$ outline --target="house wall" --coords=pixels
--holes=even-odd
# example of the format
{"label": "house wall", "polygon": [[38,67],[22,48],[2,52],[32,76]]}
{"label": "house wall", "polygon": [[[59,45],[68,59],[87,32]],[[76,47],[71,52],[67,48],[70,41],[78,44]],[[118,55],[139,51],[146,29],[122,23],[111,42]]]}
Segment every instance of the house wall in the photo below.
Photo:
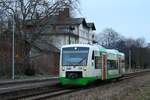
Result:
{"label": "house wall", "polygon": [[60,46],[66,44],[65,36],[61,35],[63,36],[56,35],[52,35],[54,36],[49,37],[49,39],[53,45],[54,45],[58,48],[60,49],[62,47]]}
{"label": "house wall", "polygon": [[73,31],[74,34],[79,35],[79,25],[75,25],[73,26],[75,29]]}
{"label": "house wall", "polygon": [[[69,40],[70,40],[70,44],[75,44],[75,43],[78,43],[78,40],[75,37],[71,37],[71,36],[70,37],[68,35],[55,35],[50,37],[49,39],[53,45],[55,45],[59,49],[61,48],[61,46],[66,45],[66,44],[69,44]],[[69,34],[69,33],[68,33]],[[70,39],[69,39],[70,38]]]}
{"label": "house wall", "polygon": [[88,43],[92,44],[92,39],[93,41],[92,36],[93,32],[92,29],[86,28],[82,26],[84,25],[80,24],[79,27],[79,43],[84,44],[88,44]]}
{"label": "house wall", "polygon": [[[81,24],[79,25],[73,25],[75,26],[71,25],[74,27],[73,34],[79,35],[79,38],[76,38],[72,36],[66,35],[61,34],[63,35],[54,35],[49,37],[49,42],[50,40],[52,44],[56,46],[56,47],[60,49],[62,45],[64,45],[69,44],[69,40],[70,42],[70,44],[81,43],[82,44],[88,44],[88,43],[92,44],[93,39],[92,35],[93,35],[92,31],[93,33],[92,29],[87,28],[85,27]],[[66,27],[69,27],[69,25],[64,25],[66,26],[61,25],[60,26],[56,26],[57,31],[60,31],[63,32],[61,31],[68,32],[70,31],[64,28]],[[71,34],[73,33],[69,33],[67,34]]]}

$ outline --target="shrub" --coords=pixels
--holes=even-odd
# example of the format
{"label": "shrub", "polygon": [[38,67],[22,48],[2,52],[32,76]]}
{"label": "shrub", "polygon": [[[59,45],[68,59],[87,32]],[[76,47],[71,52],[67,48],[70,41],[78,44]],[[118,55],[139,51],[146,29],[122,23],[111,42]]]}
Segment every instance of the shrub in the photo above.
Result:
{"label": "shrub", "polygon": [[27,67],[25,70],[24,74],[30,76],[36,75],[35,74],[35,69],[32,67]]}

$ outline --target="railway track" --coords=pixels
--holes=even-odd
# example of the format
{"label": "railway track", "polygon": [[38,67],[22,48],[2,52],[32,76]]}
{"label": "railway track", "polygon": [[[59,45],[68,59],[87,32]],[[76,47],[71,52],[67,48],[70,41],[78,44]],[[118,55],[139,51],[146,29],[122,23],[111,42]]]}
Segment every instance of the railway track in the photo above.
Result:
{"label": "railway track", "polygon": [[43,93],[36,95],[38,94],[34,95],[29,96],[31,97],[20,98],[23,100],[44,100],[48,98],[50,98],[61,95],[73,92],[80,90],[81,89],[77,89],[73,88],[75,89],[71,89],[64,87],[66,88],[62,87],[64,88],[57,88],[53,91],[51,91]]}
{"label": "railway track", "polygon": [[[59,84],[48,85],[44,85],[40,87],[35,87],[31,88],[31,87],[28,89],[24,89],[11,93],[1,94],[0,92],[0,98],[3,98],[3,100],[14,100],[12,99],[17,100],[17,99],[20,100],[40,100],[44,99],[43,100],[57,96],[65,94],[74,92],[79,91],[85,90],[97,87],[98,86],[100,86],[114,82],[119,82],[117,81],[111,80],[113,81],[98,81],[93,84],[89,85],[90,86],[81,87],[63,86],[62,86]],[[120,81],[123,80],[128,79],[139,76],[143,75],[150,72],[150,70],[143,70],[145,71],[141,71],[132,73],[125,74],[124,77],[123,77],[119,79]],[[8,94],[12,94],[13,95],[8,95]]]}
{"label": "railway track", "polygon": [[[29,97],[25,99],[25,98],[22,100],[42,100],[43,98],[43,100],[54,97],[60,95],[74,92],[88,89],[94,88],[98,86],[101,86],[107,84],[112,83],[112,81],[102,81],[101,82],[99,81],[89,86],[84,87],[80,88],[81,87],[75,88],[65,88],[59,91],[51,92],[44,94],[36,95]],[[140,71],[138,72],[125,74],[125,76],[121,78],[120,79],[120,80],[129,79],[135,77],[137,77],[139,74],[141,77],[142,73],[144,76],[145,73],[149,73],[150,71],[150,70],[146,70],[144,71]],[[113,81],[114,82],[119,82],[117,81]]]}
{"label": "railway track", "polygon": [[11,99],[15,99],[22,96],[26,96],[32,94],[32,92],[35,93],[37,93],[39,89],[39,91],[45,91],[46,89],[49,90],[49,87],[53,87],[54,85],[58,84],[58,82],[57,77],[53,78],[48,78],[36,79],[22,80],[10,81],[6,81],[0,82],[0,99],[4,100]]}
{"label": "railway track", "polygon": [[147,70],[140,71],[132,72],[125,74],[124,75],[121,79],[120,77],[121,80],[126,79],[132,78],[143,74],[150,73],[150,69],[145,69]]}
{"label": "railway track", "polygon": [[57,77],[49,77],[47,78],[42,78],[38,79],[40,78],[30,79],[22,79],[14,80],[10,80],[0,81],[0,87],[9,86],[17,85],[26,84],[34,83],[45,82],[49,81],[56,80],[59,78]]}

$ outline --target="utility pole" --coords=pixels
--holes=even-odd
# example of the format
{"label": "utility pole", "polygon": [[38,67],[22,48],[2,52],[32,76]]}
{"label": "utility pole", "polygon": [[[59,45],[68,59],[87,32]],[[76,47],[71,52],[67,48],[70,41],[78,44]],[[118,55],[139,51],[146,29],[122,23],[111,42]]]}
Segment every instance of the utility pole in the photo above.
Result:
{"label": "utility pole", "polygon": [[15,62],[14,53],[14,49],[15,47],[14,48],[15,43],[13,42],[15,42],[14,37],[14,33],[15,35],[14,30],[15,32],[14,21],[14,14],[13,17],[13,30],[12,43],[12,78],[14,81],[15,77]]}
{"label": "utility pole", "polygon": [[[15,49],[14,51],[15,47],[15,15],[14,14],[16,13],[13,13],[13,24],[12,29],[13,33],[12,38],[12,78],[14,81],[15,77]],[[14,0],[13,2],[13,6],[15,10],[16,1]]]}
{"label": "utility pole", "polygon": [[131,71],[131,50],[129,48],[129,71]]}

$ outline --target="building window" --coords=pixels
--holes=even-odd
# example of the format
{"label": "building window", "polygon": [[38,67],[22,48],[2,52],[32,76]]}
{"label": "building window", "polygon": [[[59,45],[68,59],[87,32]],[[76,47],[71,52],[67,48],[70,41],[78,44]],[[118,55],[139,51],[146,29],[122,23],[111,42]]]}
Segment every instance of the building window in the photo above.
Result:
{"label": "building window", "polygon": [[92,38],[94,38],[94,34],[92,34]]}
{"label": "building window", "polygon": [[76,29],[72,26],[67,26],[63,25],[65,26],[57,26],[56,30],[57,28],[57,31],[64,32],[74,32],[72,31]]}
{"label": "building window", "polygon": [[57,26],[57,31],[64,32],[69,32],[69,28],[65,26]]}

